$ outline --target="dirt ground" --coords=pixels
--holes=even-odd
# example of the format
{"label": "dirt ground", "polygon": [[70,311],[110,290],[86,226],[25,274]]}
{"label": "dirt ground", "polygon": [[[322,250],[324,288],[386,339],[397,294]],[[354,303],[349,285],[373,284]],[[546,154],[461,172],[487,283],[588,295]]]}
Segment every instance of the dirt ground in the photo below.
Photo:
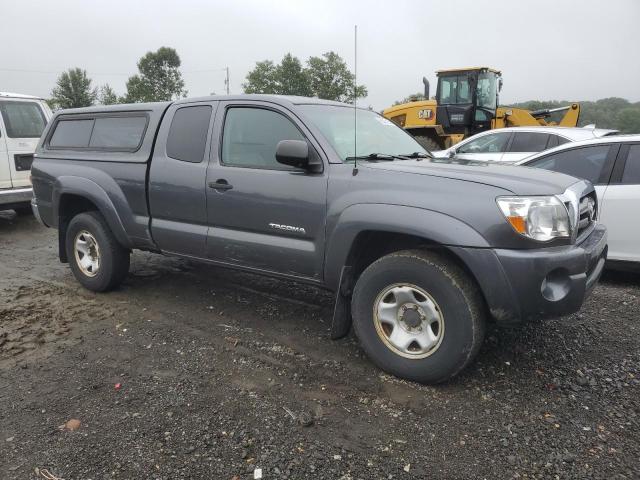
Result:
{"label": "dirt ground", "polygon": [[[327,337],[333,302],[329,294],[315,288],[138,252],[133,255],[130,275],[123,287],[112,293],[95,295],[79,287],[67,267],[57,261],[56,231],[41,228],[34,219],[1,212],[0,223],[0,479],[44,479],[44,470],[61,479],[254,479],[286,479],[449,479],[557,478],[640,479],[640,275],[607,274],[579,314],[515,330],[491,329],[477,361],[456,380],[436,388],[401,381],[381,372],[366,359],[353,337],[333,342]],[[67,424],[70,419],[80,420],[80,426]]]}

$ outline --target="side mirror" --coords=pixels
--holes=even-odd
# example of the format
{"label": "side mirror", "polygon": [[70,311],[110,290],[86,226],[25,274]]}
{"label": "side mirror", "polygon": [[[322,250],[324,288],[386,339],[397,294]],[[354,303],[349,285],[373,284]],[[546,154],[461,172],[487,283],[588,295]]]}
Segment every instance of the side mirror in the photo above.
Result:
{"label": "side mirror", "polygon": [[453,149],[449,151],[448,156],[449,158],[453,158],[455,157],[457,152],[456,153],[456,149]]}
{"label": "side mirror", "polygon": [[306,141],[298,140],[282,140],[277,145],[275,154],[277,162],[285,165],[308,170],[321,164],[319,160],[311,156],[308,143]]}

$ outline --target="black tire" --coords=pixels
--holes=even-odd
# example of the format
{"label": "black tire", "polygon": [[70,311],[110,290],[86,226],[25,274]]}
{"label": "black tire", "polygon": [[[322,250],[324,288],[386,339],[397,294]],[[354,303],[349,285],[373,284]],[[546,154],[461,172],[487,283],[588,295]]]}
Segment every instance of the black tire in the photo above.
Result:
{"label": "black tire", "polygon": [[[352,299],[352,313],[354,330],[362,347],[375,364],[387,372],[402,378],[422,383],[431,384],[443,382],[455,376],[473,360],[482,345],[485,329],[485,311],[483,299],[476,283],[458,266],[444,255],[435,252],[418,250],[408,250],[389,254],[379,259],[366,268],[356,283]],[[383,341],[375,326],[374,311],[377,296],[387,288],[399,284],[408,284],[416,286],[428,293],[436,303],[442,315],[443,327],[441,339],[433,352],[422,358],[408,358],[397,353]]]}
{"label": "black tire", "polygon": [[[130,262],[130,254],[129,250],[120,245],[100,213],[93,211],[89,211],[74,216],[68,225],[65,242],[67,257],[72,271],[76,279],[86,288],[92,291],[101,292],[111,290],[120,284],[128,274]],[[75,254],[75,244],[76,236],[83,231],[88,232],[96,241],[99,251],[100,263],[93,276],[84,273]]]}
{"label": "black tire", "polygon": [[22,216],[32,215],[33,213],[30,204],[24,204],[26,205],[22,205],[14,207],[13,209],[17,215]]}
{"label": "black tire", "polygon": [[413,137],[419,144],[429,151],[438,151],[444,149],[437,142],[430,137],[422,135],[417,135]]}

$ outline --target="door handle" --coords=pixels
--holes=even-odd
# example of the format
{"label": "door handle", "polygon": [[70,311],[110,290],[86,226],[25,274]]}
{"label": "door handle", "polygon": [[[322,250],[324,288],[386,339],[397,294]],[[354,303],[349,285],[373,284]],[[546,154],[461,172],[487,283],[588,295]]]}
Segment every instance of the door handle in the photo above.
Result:
{"label": "door handle", "polygon": [[233,186],[229,184],[226,180],[222,179],[219,179],[214,182],[210,182],[208,183],[208,187],[216,190],[229,190],[233,188]]}

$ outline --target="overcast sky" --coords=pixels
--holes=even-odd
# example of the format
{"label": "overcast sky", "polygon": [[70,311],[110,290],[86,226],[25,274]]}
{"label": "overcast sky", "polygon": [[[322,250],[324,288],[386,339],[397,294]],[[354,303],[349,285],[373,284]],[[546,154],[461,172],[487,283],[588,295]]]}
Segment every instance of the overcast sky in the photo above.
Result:
{"label": "overcast sky", "polygon": [[108,83],[123,95],[127,76],[136,73],[136,61],[145,53],[165,45],[176,48],[181,58],[184,78],[190,97],[224,92],[224,67],[230,67],[232,93],[241,93],[244,77],[257,61],[267,59],[280,60],[287,51],[302,59],[335,50],[353,67],[353,25],[358,24],[358,81],[368,87],[369,95],[362,103],[380,109],[420,89],[423,74],[434,83],[436,69],[476,65],[491,66],[503,71],[502,103],[538,99],[592,100],[614,96],[640,101],[640,64],[637,60],[640,43],[640,0],[431,0],[413,1],[283,0],[279,1],[115,0],[103,1],[81,0],[0,0],[0,90],[49,96],[58,73],[72,66],[86,69],[96,86]]}

